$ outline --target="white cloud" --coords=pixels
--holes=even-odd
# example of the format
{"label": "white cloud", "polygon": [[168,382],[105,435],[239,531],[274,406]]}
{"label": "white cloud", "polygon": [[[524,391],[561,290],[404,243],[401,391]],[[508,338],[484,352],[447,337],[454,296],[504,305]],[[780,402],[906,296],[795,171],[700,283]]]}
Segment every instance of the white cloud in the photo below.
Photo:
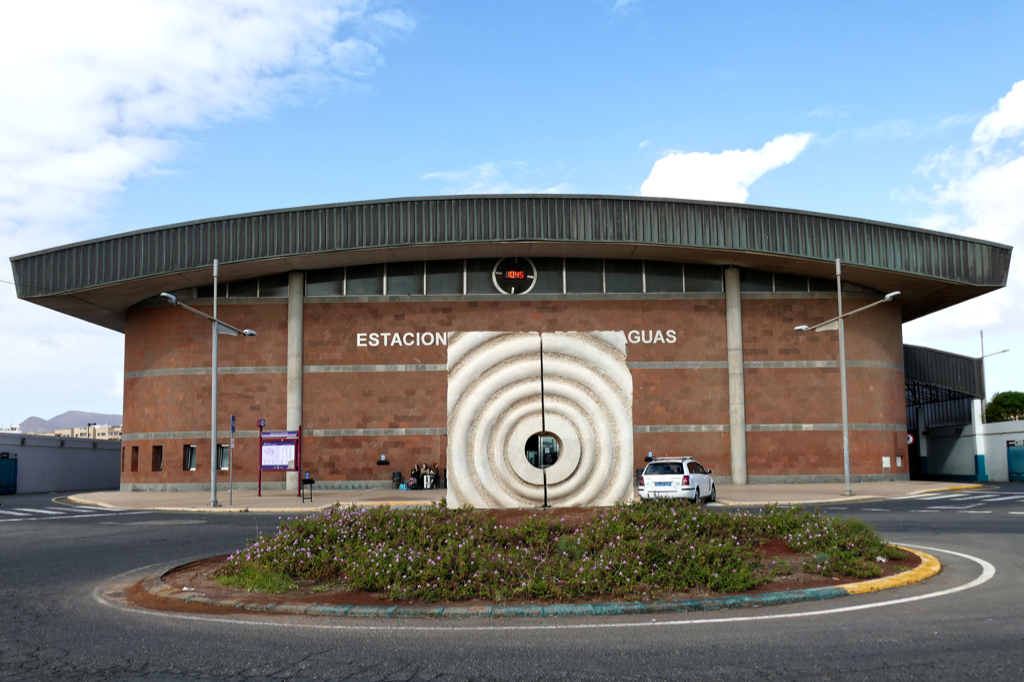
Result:
{"label": "white cloud", "polygon": [[442,181],[445,185],[444,192],[452,194],[492,194],[515,193],[523,194],[558,193],[567,193],[572,191],[571,185],[564,182],[552,185],[538,184],[534,178],[543,173],[522,162],[486,162],[463,170],[434,172],[423,174],[422,179]]}
{"label": "white cloud", "polygon": [[1024,132],[1024,80],[1015,84],[1007,95],[1000,99],[996,110],[985,117],[977,126],[972,136],[972,142],[984,151],[990,151],[997,141],[1001,139],[1019,136]]}
{"label": "white cloud", "polygon": [[715,155],[705,152],[673,153],[658,160],[641,188],[641,195],[646,196],[724,201],[741,203],[747,201],[749,186],[769,171],[791,162],[803,151],[813,136],[808,133],[779,135],[758,150],[727,150]]}
{"label": "white cloud", "polygon": [[[379,45],[385,37],[411,31],[415,21],[396,8],[372,12],[366,0],[92,0],[36,0],[5,3],[0,12],[0,89],[4,94],[0,125],[0,279],[11,280],[8,257],[86,237],[82,225],[131,177],[154,172],[175,153],[186,130],[239,118],[265,115],[275,106],[313,88],[335,87],[373,73],[383,62]],[[0,344],[9,360],[8,385],[60,386],[60,377],[104,374],[89,385],[106,387],[121,368],[120,351],[108,332],[15,300],[12,287],[0,283],[0,318],[18,321],[0,328]],[[0,396],[0,420],[23,420],[30,403]],[[89,362],[82,364],[81,348],[89,349]],[[352,35],[338,36],[344,28]]]}
{"label": "white cloud", "polygon": [[835,104],[827,104],[811,111],[806,114],[807,117],[817,117],[825,119],[838,119],[845,118],[848,114],[847,107]]}
{"label": "white cloud", "polygon": [[638,0],[616,0],[613,6],[612,10],[618,12],[624,11],[628,9],[632,6],[638,3]]}
{"label": "white cloud", "polygon": [[639,143],[639,148],[642,149],[646,147],[650,144],[650,140],[645,140]]}
{"label": "white cloud", "polygon": [[[1024,337],[1024,269],[1019,251],[1024,242],[1024,156],[1020,144],[1024,135],[1024,80],[1015,84],[994,110],[978,123],[966,147],[948,149],[927,158],[918,169],[921,174],[937,180],[931,189],[930,201],[936,212],[918,221],[922,226],[1011,245],[1019,252],[1012,258],[1007,288],[908,324],[904,328],[904,340],[971,354],[977,354],[978,330],[983,328],[990,339],[1004,347]],[[1010,371],[989,374],[989,390],[1021,390],[1024,386],[1024,365],[1019,358],[1007,360],[1006,356],[999,359]],[[1019,345],[1013,350],[1019,355],[1024,349]]]}
{"label": "white cloud", "polygon": [[919,139],[945,131],[950,128],[971,124],[977,120],[977,116],[966,114],[957,114],[922,123],[908,119],[887,119],[871,125],[850,130],[849,133],[861,139],[876,142],[883,142],[894,139]]}

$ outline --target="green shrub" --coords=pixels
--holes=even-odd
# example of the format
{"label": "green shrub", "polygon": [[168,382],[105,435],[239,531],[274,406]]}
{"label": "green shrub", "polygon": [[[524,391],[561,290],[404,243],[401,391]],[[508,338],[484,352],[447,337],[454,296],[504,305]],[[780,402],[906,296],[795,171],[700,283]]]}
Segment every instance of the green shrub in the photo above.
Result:
{"label": "green shrub", "polygon": [[900,558],[903,554],[882,542],[870,527],[858,521],[833,518],[799,509],[769,508],[759,512],[716,513],[675,500],[658,500],[636,505],[618,506],[598,511],[590,522],[574,526],[557,517],[557,512],[532,515],[516,527],[505,527],[483,513],[467,509],[452,510],[443,504],[413,509],[333,507],[319,514],[284,521],[274,536],[262,536],[230,557],[218,575],[223,582],[257,590],[280,591],[285,583],[301,580],[382,594],[397,600],[454,601],[477,599],[504,601],[541,599],[559,601],[600,597],[647,600],[665,593],[697,589],[718,592],[743,592],[789,570],[780,566],[763,566],[757,548],[768,538],[782,538],[794,551],[812,555],[804,570],[827,575],[870,577],[881,571],[873,562],[874,557]]}

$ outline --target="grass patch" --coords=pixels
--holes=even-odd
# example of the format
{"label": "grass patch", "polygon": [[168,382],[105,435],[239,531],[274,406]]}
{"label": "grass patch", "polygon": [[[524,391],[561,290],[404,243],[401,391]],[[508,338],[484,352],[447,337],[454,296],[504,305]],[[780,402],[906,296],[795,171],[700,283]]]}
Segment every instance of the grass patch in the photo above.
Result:
{"label": "grass patch", "polygon": [[665,593],[699,589],[727,594],[749,590],[781,573],[778,567],[763,564],[758,548],[769,539],[779,538],[793,551],[810,556],[803,570],[825,576],[874,577],[882,573],[874,558],[901,559],[905,554],[883,542],[869,526],[857,520],[835,518],[797,508],[768,508],[758,512],[714,513],[679,500],[658,500],[597,510],[586,522],[566,523],[556,511],[531,515],[517,525],[503,525],[487,514],[469,509],[449,510],[443,502],[430,507],[398,510],[385,506],[371,508],[335,506],[316,515],[284,521],[275,535],[261,537],[231,556],[217,574],[222,583],[260,591],[283,591],[300,581],[380,594],[391,599],[433,602],[478,599],[500,602],[527,600],[565,601],[591,598],[650,599]]}
{"label": "grass patch", "polygon": [[248,591],[279,594],[295,589],[297,584],[294,579],[285,573],[265,565],[250,564],[238,567],[236,571],[219,573],[216,577],[218,581],[225,586],[244,589]]}

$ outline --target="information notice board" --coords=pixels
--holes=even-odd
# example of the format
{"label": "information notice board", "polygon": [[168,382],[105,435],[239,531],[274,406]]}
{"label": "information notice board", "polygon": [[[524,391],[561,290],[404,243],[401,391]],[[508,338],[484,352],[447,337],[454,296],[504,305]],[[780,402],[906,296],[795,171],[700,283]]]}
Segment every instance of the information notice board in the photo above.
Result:
{"label": "information notice board", "polygon": [[261,448],[261,466],[263,470],[296,470],[295,462],[296,456],[296,446],[295,442],[282,441],[263,441]]}
{"label": "information notice board", "polygon": [[260,418],[258,425],[260,430],[259,443],[259,454],[260,460],[259,473],[258,496],[262,495],[262,471],[294,471],[298,472],[301,466],[301,454],[302,430],[301,425],[297,431],[264,431],[265,420]]}

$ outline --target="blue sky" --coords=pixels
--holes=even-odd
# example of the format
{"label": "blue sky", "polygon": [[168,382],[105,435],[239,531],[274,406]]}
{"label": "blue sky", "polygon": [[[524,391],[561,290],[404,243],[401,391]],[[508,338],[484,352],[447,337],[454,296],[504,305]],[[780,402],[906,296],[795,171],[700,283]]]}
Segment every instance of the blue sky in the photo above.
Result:
{"label": "blue sky", "polygon": [[[1024,89],[1024,51],[1019,47],[1024,3],[701,3],[607,0],[545,3],[307,0],[276,4],[260,0],[47,2],[0,10],[0,85],[8,101],[0,120],[0,279],[10,280],[9,256],[121,231],[240,212],[352,200],[469,192],[551,191],[634,195],[651,192],[794,208],[930,227],[1018,245],[1024,240]],[[0,425],[74,409],[119,413],[122,337],[15,300],[11,286],[0,284],[1,344],[17,390],[0,397]],[[976,355],[979,327],[985,327],[987,350],[1013,349],[989,362],[989,390],[1024,390],[1024,348],[1014,344],[1024,330],[1024,274],[1015,264],[1009,290],[905,327],[906,341]]]}

